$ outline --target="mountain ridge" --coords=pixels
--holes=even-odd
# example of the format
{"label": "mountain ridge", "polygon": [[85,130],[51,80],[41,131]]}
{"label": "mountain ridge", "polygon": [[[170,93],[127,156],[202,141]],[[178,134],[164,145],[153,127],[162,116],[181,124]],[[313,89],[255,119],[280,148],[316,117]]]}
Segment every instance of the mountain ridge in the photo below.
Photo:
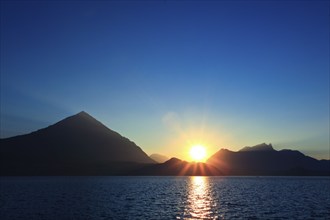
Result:
{"label": "mountain ridge", "polygon": [[295,150],[289,150],[287,149],[278,151],[273,148],[271,144],[268,145],[264,143],[251,147],[245,147],[236,152],[225,149],[221,149],[211,156],[206,162],[206,163],[214,166],[223,171],[227,175],[330,175],[330,160],[319,160],[305,155],[299,151]]}
{"label": "mountain ridge", "polygon": [[155,153],[148,156],[154,160],[159,163],[163,163],[167,161],[168,160],[170,159],[166,156],[159,154]]}
{"label": "mountain ridge", "polygon": [[0,175],[101,175],[211,175],[330,175],[330,160],[317,160],[298,151],[286,149],[278,151],[274,149],[272,145],[263,143],[250,147],[245,147],[236,152],[223,148],[215,153],[204,163],[187,162],[178,158],[172,158],[158,163],[147,155],[143,150],[132,141],[109,128],[84,111],[82,111],[48,126],[30,133],[13,137],[0,139]]}
{"label": "mountain ridge", "polygon": [[220,176],[224,174],[221,171],[212,165],[201,162],[189,162],[173,157],[163,163],[157,164],[150,164],[139,168],[128,173],[128,175],[159,176]]}
{"label": "mountain ridge", "polygon": [[36,175],[45,173],[68,174],[84,173],[84,168],[88,174],[100,173],[100,170],[104,170],[104,174],[113,173],[112,163],[155,163],[141,148],[127,138],[112,130],[85,112],[79,113],[68,117],[60,121],[49,126],[27,134],[9,138],[0,139],[1,143],[0,152],[1,165],[6,168],[0,169],[1,173],[14,173],[30,175]]}
{"label": "mountain ridge", "polygon": [[239,152],[250,151],[274,151],[274,149],[272,145],[273,144],[268,144],[268,145],[265,143],[261,143],[263,144],[259,144],[251,147],[249,146],[247,146],[245,147],[238,151],[241,151]]}

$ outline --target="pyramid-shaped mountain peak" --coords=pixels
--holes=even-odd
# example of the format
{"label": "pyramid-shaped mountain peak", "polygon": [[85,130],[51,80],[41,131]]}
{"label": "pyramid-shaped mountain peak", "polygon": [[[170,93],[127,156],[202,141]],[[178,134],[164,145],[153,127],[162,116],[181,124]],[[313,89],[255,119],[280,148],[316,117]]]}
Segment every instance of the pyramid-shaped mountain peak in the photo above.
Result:
{"label": "pyramid-shaped mountain peak", "polygon": [[77,114],[75,115],[78,116],[91,117],[93,117],[91,115],[84,111],[82,111]]}
{"label": "pyramid-shaped mountain peak", "polygon": [[77,120],[81,120],[85,119],[86,121],[86,119],[91,120],[96,120],[95,118],[86,112],[84,111],[82,111],[74,115],[70,116],[67,118],[66,119],[72,118]]}
{"label": "pyramid-shaped mountain peak", "polygon": [[79,118],[90,119],[97,120],[95,118],[88,113],[84,111],[82,111],[70,117]]}
{"label": "pyramid-shaped mountain peak", "polygon": [[[0,151],[1,155],[0,159],[5,160],[9,163],[12,170],[7,170],[9,175],[15,172],[20,175],[37,175],[45,173],[54,173],[62,175],[67,174],[108,174],[115,173],[114,169],[121,170],[120,166],[113,166],[113,163],[127,163],[133,164],[136,163],[155,163],[141,148],[127,138],[112,130],[85,112],[81,112],[72,116],[66,118],[50,126],[28,134],[5,139],[1,139],[1,146]],[[37,166],[39,170],[32,168]]]}
{"label": "pyramid-shaped mountain peak", "polygon": [[52,125],[45,129],[63,128],[61,129],[70,128],[68,129],[83,130],[87,129],[89,130],[96,129],[99,131],[103,130],[108,132],[112,131],[85,111],[82,111],[74,115],[68,117]]}

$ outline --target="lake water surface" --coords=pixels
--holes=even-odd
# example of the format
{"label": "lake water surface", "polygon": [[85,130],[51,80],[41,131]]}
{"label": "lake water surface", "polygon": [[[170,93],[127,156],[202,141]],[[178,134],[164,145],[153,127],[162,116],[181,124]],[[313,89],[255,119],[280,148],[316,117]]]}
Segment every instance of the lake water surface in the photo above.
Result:
{"label": "lake water surface", "polygon": [[1,177],[0,184],[0,219],[132,219],[330,219],[330,177],[324,177]]}

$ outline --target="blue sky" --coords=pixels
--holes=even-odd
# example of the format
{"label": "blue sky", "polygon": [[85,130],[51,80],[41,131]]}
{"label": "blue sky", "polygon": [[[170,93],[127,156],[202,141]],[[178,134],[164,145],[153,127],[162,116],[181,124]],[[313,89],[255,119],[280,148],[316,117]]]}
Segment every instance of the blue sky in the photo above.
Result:
{"label": "blue sky", "polygon": [[148,153],[158,153],[185,158],[189,147],[194,144],[204,144],[208,149],[209,156],[222,147],[234,150],[264,142],[273,144],[276,149],[291,148],[319,158],[329,158],[329,1],[88,1],[1,1],[1,137],[7,137],[34,131],[83,110],[89,113],[109,127],[134,141]]}

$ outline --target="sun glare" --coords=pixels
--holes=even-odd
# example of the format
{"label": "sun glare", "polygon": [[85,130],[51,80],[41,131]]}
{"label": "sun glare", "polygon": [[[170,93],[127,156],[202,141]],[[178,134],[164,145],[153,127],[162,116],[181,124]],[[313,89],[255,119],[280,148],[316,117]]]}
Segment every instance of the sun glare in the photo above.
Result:
{"label": "sun glare", "polygon": [[200,145],[194,145],[196,146],[192,146],[190,150],[190,155],[192,159],[192,160],[197,161],[203,161],[205,159],[206,155],[206,151],[204,146]]}

